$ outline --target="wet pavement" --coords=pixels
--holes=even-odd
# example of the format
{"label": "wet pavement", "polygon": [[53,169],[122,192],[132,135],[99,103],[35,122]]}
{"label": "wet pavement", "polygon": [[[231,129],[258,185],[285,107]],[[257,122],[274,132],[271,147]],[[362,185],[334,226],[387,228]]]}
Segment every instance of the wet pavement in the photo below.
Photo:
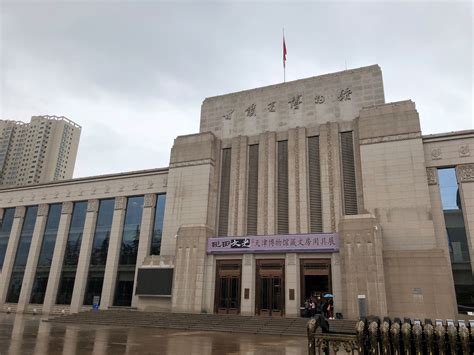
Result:
{"label": "wet pavement", "polygon": [[0,313],[0,355],[52,355],[61,354],[68,355],[91,354],[97,355],[108,354],[140,354],[195,355],[242,354],[251,355],[276,354],[299,355],[307,354],[306,341],[304,337],[286,337],[232,333],[192,331],[180,331],[165,329],[132,327],[95,326],[76,324],[68,324],[43,322],[39,316],[10,314]]}

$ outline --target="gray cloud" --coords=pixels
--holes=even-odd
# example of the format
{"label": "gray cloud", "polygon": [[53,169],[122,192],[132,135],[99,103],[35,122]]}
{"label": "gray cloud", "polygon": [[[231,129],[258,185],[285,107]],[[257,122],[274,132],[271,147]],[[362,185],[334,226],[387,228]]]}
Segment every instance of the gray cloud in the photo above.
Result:
{"label": "gray cloud", "polygon": [[94,2],[1,2],[1,26],[0,117],[27,120],[35,114],[60,114],[77,121],[83,128],[75,175],[80,176],[166,166],[174,136],[198,131],[200,106],[205,97],[282,82],[281,30],[284,25],[288,49],[287,79],[292,80],[345,69],[345,61],[350,68],[378,63],[382,67],[387,101],[410,99],[416,102],[424,133],[430,133],[473,128],[473,26],[473,5],[469,2],[416,2],[256,3],[232,3]]}

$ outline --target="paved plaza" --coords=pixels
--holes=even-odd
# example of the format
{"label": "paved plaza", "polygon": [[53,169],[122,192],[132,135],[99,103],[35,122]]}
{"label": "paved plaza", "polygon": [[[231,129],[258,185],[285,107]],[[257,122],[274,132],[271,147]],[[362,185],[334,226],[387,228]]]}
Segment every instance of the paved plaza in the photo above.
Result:
{"label": "paved plaza", "polygon": [[45,355],[65,354],[69,355],[90,354],[184,354],[188,355],[197,354],[201,355],[236,354],[289,354],[293,355],[306,354],[306,341],[304,337],[287,337],[194,331],[181,331],[134,327],[93,326],[89,325],[67,324],[43,322],[41,316],[6,314],[0,312],[0,355],[24,355],[28,354]]}

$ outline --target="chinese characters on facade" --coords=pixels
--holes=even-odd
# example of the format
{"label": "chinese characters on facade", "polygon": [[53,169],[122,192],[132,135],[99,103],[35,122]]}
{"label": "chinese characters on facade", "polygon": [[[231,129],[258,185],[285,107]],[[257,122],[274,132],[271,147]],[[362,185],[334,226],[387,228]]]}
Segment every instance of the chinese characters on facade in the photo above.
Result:
{"label": "chinese characters on facade", "polygon": [[[340,102],[352,100],[351,99],[352,92],[350,88],[342,89],[335,94],[336,101]],[[288,102],[290,110],[299,110],[303,102],[303,95],[299,94],[292,97]],[[253,103],[245,109],[245,113],[246,117],[257,117],[257,104]],[[314,104],[319,105],[323,104],[328,103],[328,97],[323,95],[318,94],[314,96]],[[271,101],[266,105],[265,110],[269,112],[277,112],[277,101]],[[235,110],[232,109],[222,116],[225,120],[231,120]]]}
{"label": "chinese characters on facade", "polygon": [[261,252],[284,251],[309,251],[313,252],[322,251],[337,251],[339,247],[338,238],[337,234],[305,234],[301,235],[287,235],[265,236],[251,236],[238,238],[234,237],[227,237],[209,238],[208,243],[208,253],[219,252]]}

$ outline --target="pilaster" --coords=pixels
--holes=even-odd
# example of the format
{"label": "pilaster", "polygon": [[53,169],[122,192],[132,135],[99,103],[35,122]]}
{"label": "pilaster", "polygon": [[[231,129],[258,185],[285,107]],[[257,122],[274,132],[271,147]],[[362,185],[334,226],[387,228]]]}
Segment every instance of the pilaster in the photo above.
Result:
{"label": "pilaster", "polygon": [[300,275],[300,269],[298,266],[298,259],[296,253],[287,253],[285,263],[285,305],[285,315],[288,317],[298,317],[299,315],[300,289],[299,285]]}
{"label": "pilaster", "polygon": [[138,296],[135,295],[135,291],[137,283],[138,268],[142,266],[144,259],[150,254],[150,249],[153,233],[154,215],[156,206],[157,194],[148,194],[144,196],[144,205],[141,224],[136,264],[134,280],[134,291],[132,297],[132,307],[137,307],[138,300]]}
{"label": "pilaster", "polygon": [[73,202],[63,202],[62,207],[61,214],[52,261],[44,300],[42,312],[45,314],[50,313],[55,303],[58,290],[65,252],[73,207]]}
{"label": "pilaster", "polygon": [[0,304],[4,304],[6,299],[7,294],[12,271],[20,236],[26,209],[24,206],[16,207],[14,218],[3,265],[1,274],[0,275]]}
{"label": "pilaster", "polygon": [[258,225],[257,227],[259,235],[268,235],[275,234],[276,228],[276,143],[276,132],[265,132],[259,136],[259,171],[258,184],[259,188],[258,205]]}
{"label": "pilaster", "polygon": [[[240,311],[242,315],[251,316],[255,315],[255,269],[255,254],[244,254],[242,262],[241,287],[241,311]],[[246,300],[245,293],[246,289],[248,289],[248,297]]]}
{"label": "pilaster", "polygon": [[242,136],[232,138],[232,171],[230,181],[229,227],[229,231],[228,235],[246,235],[246,214],[247,186],[248,152],[248,137]]}
{"label": "pilaster", "polygon": [[113,301],[118,267],[121,248],[123,228],[126,210],[126,205],[127,201],[126,197],[115,197],[115,207],[112,224],[105,270],[101,300],[100,305],[100,309],[105,310],[113,305]]}
{"label": "pilaster", "polygon": [[49,206],[46,204],[41,204],[38,209],[35,225],[29,250],[28,258],[24,273],[23,281],[19,298],[17,309],[17,313],[23,313],[29,302],[34,280],[36,274],[36,270],[41,249],[48,213]]}
{"label": "pilaster", "polygon": [[84,297],[87,285],[89,268],[94,237],[99,205],[99,200],[95,199],[88,201],[87,211],[85,220],[80,252],[79,256],[73,293],[71,301],[70,310],[71,313],[77,313],[80,311],[84,301]]}
{"label": "pilaster", "polygon": [[306,128],[289,129],[288,136],[288,147],[289,199],[289,233],[293,234],[300,233],[306,233],[309,231],[308,224],[308,219],[307,176],[307,159],[306,136]]}

